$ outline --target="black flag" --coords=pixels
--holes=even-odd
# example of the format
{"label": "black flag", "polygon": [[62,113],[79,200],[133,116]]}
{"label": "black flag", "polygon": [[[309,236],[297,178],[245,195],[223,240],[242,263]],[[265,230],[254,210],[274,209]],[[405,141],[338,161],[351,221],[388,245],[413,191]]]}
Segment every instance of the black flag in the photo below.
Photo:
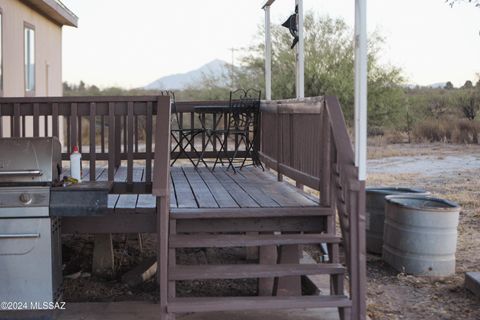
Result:
{"label": "black flag", "polygon": [[298,42],[299,41],[298,30],[297,22],[298,10],[298,6],[296,6],[295,9],[295,13],[290,16],[282,25],[283,27],[288,28],[290,33],[293,37],[294,39],[291,47],[292,50]]}

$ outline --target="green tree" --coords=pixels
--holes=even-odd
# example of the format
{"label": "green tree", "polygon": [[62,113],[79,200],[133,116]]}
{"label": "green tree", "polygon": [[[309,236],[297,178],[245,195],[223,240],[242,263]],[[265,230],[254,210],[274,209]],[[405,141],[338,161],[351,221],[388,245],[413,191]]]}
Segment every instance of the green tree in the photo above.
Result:
{"label": "green tree", "polygon": [[[353,119],[354,89],[354,53],[353,32],[343,19],[335,19],[325,16],[320,18],[309,12],[305,16],[305,96],[336,95],[342,104],[347,121],[351,124]],[[392,126],[405,121],[404,94],[401,85],[404,81],[401,70],[392,66],[380,64],[379,58],[384,39],[377,34],[372,34],[369,39],[368,69],[369,111],[369,124],[373,126]],[[286,29],[277,25],[272,27],[272,99],[279,99],[291,98],[295,97],[295,51],[290,49],[291,37]],[[258,84],[260,88],[264,88],[264,58],[263,29],[259,33],[257,43],[249,48],[242,60],[243,68],[238,69],[236,82],[245,87],[250,87],[252,83]]]}
{"label": "green tree", "polygon": [[445,84],[444,89],[449,90],[454,89],[454,86],[452,82],[449,81]]}
{"label": "green tree", "polygon": [[470,89],[471,90],[461,90],[458,94],[456,98],[456,103],[465,117],[469,120],[473,120],[476,118],[480,108],[480,102],[479,95]]}
{"label": "green tree", "polygon": [[473,88],[473,84],[472,81],[468,80],[467,80],[463,86],[462,88],[465,89],[471,89]]}

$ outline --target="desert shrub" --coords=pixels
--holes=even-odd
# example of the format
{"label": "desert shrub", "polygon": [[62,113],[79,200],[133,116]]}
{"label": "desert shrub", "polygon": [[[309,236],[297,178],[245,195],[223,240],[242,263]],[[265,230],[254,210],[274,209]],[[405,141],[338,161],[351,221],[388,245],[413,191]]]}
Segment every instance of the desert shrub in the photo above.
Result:
{"label": "desert shrub", "polygon": [[479,143],[480,127],[480,123],[476,121],[472,121],[463,119],[447,119],[438,120],[430,119],[422,121],[416,124],[413,131],[413,137],[418,142],[438,142],[461,143]]}
{"label": "desert shrub", "polygon": [[444,139],[445,134],[444,129],[440,122],[436,120],[426,120],[416,124],[413,131],[413,135],[416,141],[419,142],[426,141],[430,142],[441,141]]}
{"label": "desert shrub", "polygon": [[385,133],[383,128],[378,126],[368,126],[368,131],[367,133],[369,137],[378,136],[383,136]]}
{"label": "desert shrub", "polygon": [[479,143],[480,126],[479,122],[462,119],[457,121],[455,129],[453,133],[453,137],[452,138],[453,142],[458,143],[467,143],[465,144],[475,143],[475,144]]}
{"label": "desert shrub", "polygon": [[386,131],[384,136],[387,143],[390,144],[396,144],[405,143],[409,141],[407,132],[396,130],[390,130]]}

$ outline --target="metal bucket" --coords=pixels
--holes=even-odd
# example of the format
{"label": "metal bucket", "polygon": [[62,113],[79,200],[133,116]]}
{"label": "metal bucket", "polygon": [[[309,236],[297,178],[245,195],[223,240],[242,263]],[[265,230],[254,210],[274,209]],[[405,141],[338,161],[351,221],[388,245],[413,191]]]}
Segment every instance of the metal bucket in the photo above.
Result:
{"label": "metal bucket", "polygon": [[458,204],[442,199],[425,196],[407,196],[386,196],[386,213],[383,252],[383,259],[398,271],[416,275],[439,276],[447,276],[455,273],[455,257],[457,238],[457,227],[461,208]]}
{"label": "metal bucket", "polygon": [[367,251],[371,253],[382,254],[385,214],[385,197],[389,195],[396,195],[411,194],[426,195],[430,193],[424,190],[402,187],[372,187],[366,189],[366,234],[367,238],[366,241]]}

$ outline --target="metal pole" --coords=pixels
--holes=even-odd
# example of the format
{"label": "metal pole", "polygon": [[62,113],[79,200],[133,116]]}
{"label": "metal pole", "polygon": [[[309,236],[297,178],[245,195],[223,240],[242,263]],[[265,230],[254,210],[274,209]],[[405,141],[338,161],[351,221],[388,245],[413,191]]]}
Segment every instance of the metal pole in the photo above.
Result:
{"label": "metal pole", "polygon": [[355,0],[355,163],[359,170],[359,179],[365,182],[367,173],[366,167],[367,155],[367,69],[367,39],[366,16],[366,0]]}
{"label": "metal pole", "polygon": [[297,45],[296,74],[297,80],[296,84],[296,88],[297,98],[302,99],[305,97],[304,92],[304,19],[303,0],[296,0],[295,2],[298,7],[298,32],[299,40]]}
{"label": "metal pole", "polygon": [[266,100],[271,100],[271,67],[272,49],[271,36],[270,13],[270,6],[264,6],[265,14],[265,94]]}
{"label": "metal pole", "polygon": [[235,64],[234,56],[234,52],[238,49],[231,47],[233,48],[230,48],[232,54],[231,55],[231,89],[234,90],[235,90],[234,84],[235,86],[234,79],[234,73],[235,69],[234,62]]}

